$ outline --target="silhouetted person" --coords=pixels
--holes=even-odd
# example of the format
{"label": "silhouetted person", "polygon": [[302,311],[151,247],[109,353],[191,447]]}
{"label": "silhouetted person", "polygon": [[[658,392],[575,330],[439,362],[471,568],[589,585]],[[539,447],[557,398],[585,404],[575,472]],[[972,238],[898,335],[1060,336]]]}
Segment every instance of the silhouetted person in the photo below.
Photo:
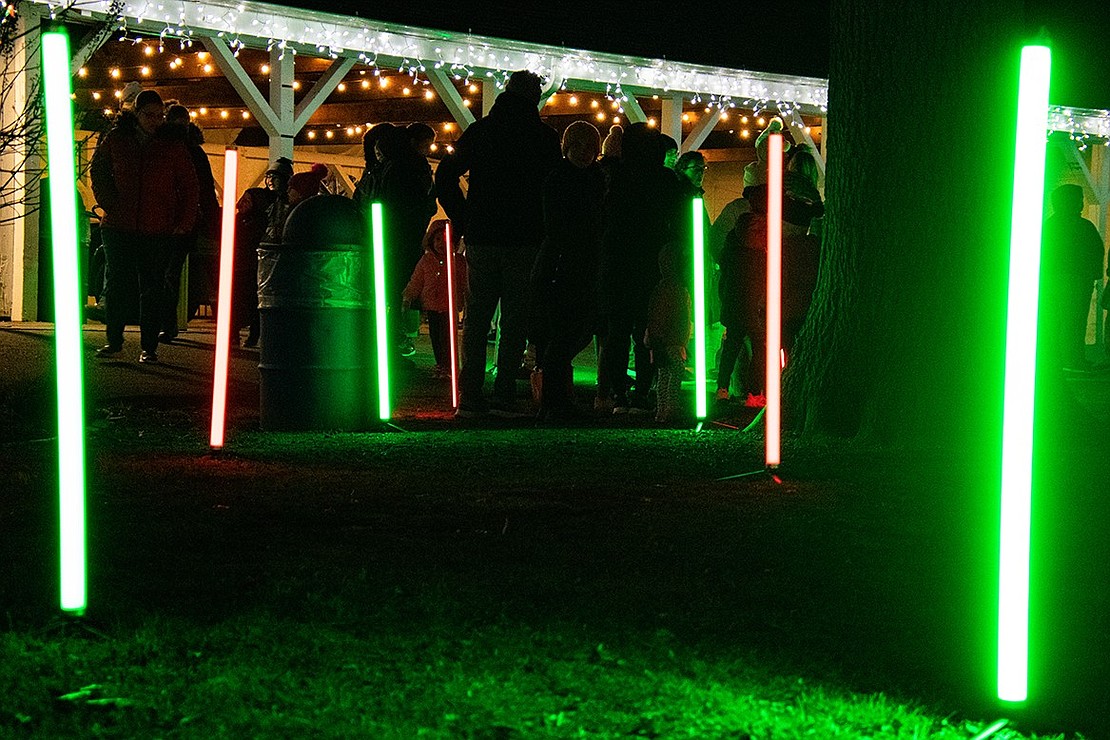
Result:
{"label": "silhouetted person", "polygon": [[285,221],[289,211],[288,186],[294,172],[291,159],[280,157],[271,164],[265,174],[265,187],[247,189],[236,203],[236,224],[234,258],[231,324],[237,344],[239,330],[246,326],[249,332],[243,346],[255,348],[259,339],[258,280],[258,250],[262,243],[280,243]]}
{"label": "silhouetted person", "polygon": [[563,159],[552,172],[544,186],[543,196],[545,235],[532,274],[535,329],[533,333],[537,346],[537,366],[540,370],[542,399],[538,419],[555,421],[574,418],[581,414],[573,403],[573,360],[590,342],[597,328],[601,249],[601,241],[604,229],[604,205],[606,177],[597,159],[600,136],[596,128],[583,120],[569,124],[562,137]]}
{"label": "silhouetted person", "polygon": [[1085,356],[1085,339],[1094,281],[1101,279],[1104,251],[1103,242],[1095,226],[1081,215],[1084,203],[1082,187],[1065,183],[1052,192],[1051,198],[1053,215],[1044,222],[1041,280],[1042,284],[1040,305],[1043,358],[1057,367],[1085,369],[1090,365]]}
{"label": "silhouetted person", "polygon": [[114,356],[123,350],[127,297],[137,286],[140,297],[140,331],[142,351],[138,361],[145,363],[157,362],[158,337],[162,322],[166,262],[172,244],[195,228],[199,206],[197,174],[183,139],[164,129],[165,106],[156,90],[143,90],[136,98],[134,112],[123,112],[117,125],[102,138],[93,157],[91,172],[94,194],[105,215],[102,221],[102,235],[107,257],[105,287],[107,344],[96,353],[100,356]]}
{"label": "silhouetted person", "polygon": [[[598,397],[594,406],[600,410],[609,408],[618,413],[632,409],[647,410],[651,408],[649,394],[653,379],[650,356],[643,342],[648,314],[648,300],[659,279],[659,252],[666,243],[683,242],[690,221],[688,201],[684,199],[677,176],[663,165],[664,152],[658,133],[643,123],[633,123],[625,131],[620,164],[615,170],[606,201],[607,224],[603,242],[601,285],[602,306],[607,328],[599,364]],[[630,343],[634,346],[636,375],[634,396],[629,396],[627,371]]]}
{"label": "silhouetted person", "polygon": [[[387,306],[392,340],[398,354],[407,357],[415,353],[414,340],[418,327],[418,316],[402,309],[402,294],[409,278],[424,253],[423,241],[430,219],[437,211],[432,171],[425,157],[416,151],[405,129],[393,128],[385,132],[376,143],[381,163],[377,178],[376,200],[382,203],[385,224]],[[416,321],[406,320],[406,314],[412,314]]]}
{"label": "silhouetted person", "polygon": [[[437,171],[436,182],[441,205],[465,239],[469,273],[469,296],[466,309],[459,416],[483,415],[490,409],[482,394],[486,362],[486,337],[496,306],[501,303],[501,335],[497,353],[498,371],[492,394],[498,411],[514,412],[516,381],[527,339],[528,280],[543,234],[542,185],[561,157],[557,132],[542,122],[537,109],[542,87],[540,77],[527,71],[513,72],[488,115],[468,127],[455,144],[455,152],[442,160]],[[468,191],[464,197],[458,179],[469,172]]]}
{"label": "silhouetted person", "polygon": [[195,252],[199,238],[218,240],[220,231],[220,208],[216,193],[215,182],[208,156],[202,148],[204,141],[203,131],[191,120],[189,111],[184,105],[174,104],[167,109],[165,126],[168,132],[173,132],[181,136],[187,147],[198,180],[199,213],[195,228],[191,232],[171,241],[165,273],[165,298],[160,342],[171,343],[178,334],[178,323],[177,316],[182,272],[187,256]]}

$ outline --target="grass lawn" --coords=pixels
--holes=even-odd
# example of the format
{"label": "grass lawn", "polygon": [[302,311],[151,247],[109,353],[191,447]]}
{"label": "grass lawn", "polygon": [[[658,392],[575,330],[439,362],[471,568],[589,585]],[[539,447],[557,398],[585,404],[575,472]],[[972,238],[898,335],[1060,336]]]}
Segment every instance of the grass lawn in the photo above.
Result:
{"label": "grass lawn", "polygon": [[717,477],[762,467],[762,437],[712,425],[703,431],[663,430],[635,418],[586,428],[535,428],[530,422],[459,425],[440,414],[401,409],[403,432],[368,434],[268,434],[258,431],[257,410],[237,408],[225,454],[208,455],[203,398],[91,402],[89,454],[90,610],[81,624],[56,621],[54,450],[48,427],[10,402],[0,451],[0,737],[328,737],[971,738],[1002,717],[1012,724],[991,737],[1108,737],[1107,542],[1099,445],[1077,440],[1069,457],[1041,464],[1043,488],[1035,571],[1032,703],[1025,709],[1003,708],[992,699],[997,482],[982,459],[934,450],[876,450],[844,442],[786,438],[781,485],[762,475],[720,483]]}

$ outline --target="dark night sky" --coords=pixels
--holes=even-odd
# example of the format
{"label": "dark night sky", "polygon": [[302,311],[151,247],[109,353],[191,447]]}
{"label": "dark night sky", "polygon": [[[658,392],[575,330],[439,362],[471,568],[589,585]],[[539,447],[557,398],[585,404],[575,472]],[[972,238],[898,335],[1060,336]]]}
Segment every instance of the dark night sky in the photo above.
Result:
{"label": "dark night sky", "polygon": [[[829,0],[800,0],[776,5],[750,0],[680,3],[673,0],[553,0],[523,4],[520,0],[485,0],[464,12],[458,4],[389,0],[275,0],[281,4],[369,17],[377,20],[519,40],[765,72],[827,77],[829,68]],[[1031,34],[1044,25],[1053,41],[1054,63],[1052,102],[1069,106],[1110,109],[1110,17],[1102,3],[1089,0],[1069,4],[1066,0],[1025,0],[1026,24]]]}

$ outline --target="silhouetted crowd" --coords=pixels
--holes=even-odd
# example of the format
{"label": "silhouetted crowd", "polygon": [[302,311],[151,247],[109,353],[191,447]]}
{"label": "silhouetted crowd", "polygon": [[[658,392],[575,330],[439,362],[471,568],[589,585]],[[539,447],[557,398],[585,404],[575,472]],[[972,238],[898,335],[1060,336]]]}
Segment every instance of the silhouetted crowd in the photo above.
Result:
{"label": "silhouetted crowd", "polygon": [[[488,114],[468,126],[434,172],[427,161],[436,133],[425,124],[372,126],[363,138],[365,169],[352,196],[363,210],[378,201],[389,215],[387,306],[390,341],[398,358],[412,356],[423,310],[439,377],[451,373],[449,334],[458,326],[448,302],[447,257],[454,256],[456,306],[463,318],[458,417],[537,415],[543,421],[572,421],[612,413],[651,413],[663,424],[688,421],[679,393],[692,363],[693,232],[698,218],[708,237],[704,257],[708,323],[724,330],[715,355],[717,404],[761,405],[766,308],[767,139],[784,128],[776,117],[756,141],[756,161],[745,167],[743,197],[726,204],[712,224],[705,209],[695,210],[708,164],[700,151],[680,153],[678,143],[644,122],[612,127],[604,139],[592,124],[576,120],[560,136],[540,118],[541,79],[528,71],[512,73]],[[202,148],[203,137],[182,105],[166,106],[156,92],[144,89],[100,142],[91,165],[94,192],[103,214],[101,231],[107,262],[103,289],[108,342],[97,354],[110,357],[122,352],[129,294],[139,293],[140,362],[157,362],[157,347],[176,338],[180,278],[185,257],[218,233],[219,216],[212,172]],[[1090,288],[1102,273],[1102,242],[1092,224],[1081,218],[1082,192],[1066,185],[1054,194],[1054,215],[1045,224],[1048,318],[1062,363],[1080,366]],[[249,188],[237,201],[233,327],[248,330],[245,346],[258,344],[257,249],[279,240],[289,212],[301,201],[328,190],[324,165],[295,175],[290,159],[271,162],[263,187]],[[783,185],[783,361],[789,357],[816,288],[823,212],[817,160],[807,146],[788,143]],[[598,352],[596,391],[591,409],[575,401],[572,362],[592,342]],[[488,342],[496,342],[492,389],[486,394]],[[526,380],[537,409],[521,403]],[[449,220],[434,219],[438,202]]]}

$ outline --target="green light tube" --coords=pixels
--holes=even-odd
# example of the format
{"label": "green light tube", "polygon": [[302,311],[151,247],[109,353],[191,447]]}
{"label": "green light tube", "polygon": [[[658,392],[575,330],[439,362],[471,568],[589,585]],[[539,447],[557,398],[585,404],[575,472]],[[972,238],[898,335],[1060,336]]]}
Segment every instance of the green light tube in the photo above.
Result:
{"label": "green light tube", "polygon": [[87,605],[85,488],[85,448],[83,382],[81,289],[79,283],[75,155],[71,93],[69,41],[65,32],[45,32],[41,37],[53,251],[59,471],[60,555],[60,609],[81,616]]}
{"label": "green light tube", "polygon": [[1048,99],[1052,52],[1046,46],[1027,46],[1022,49],[1018,100],[1008,292],[1002,448],[997,686],[999,699],[1010,702],[1024,702],[1028,697],[1029,597],[1034,393],[1037,323]]}
{"label": "green light tube", "polygon": [[705,249],[703,211],[704,207],[702,198],[695,198],[692,202],[693,234],[693,276],[694,294],[693,298],[695,357],[695,415],[698,420],[704,420],[707,416],[706,381],[707,370],[706,343]]}
{"label": "green light tube", "polygon": [[371,207],[372,258],[373,262],[373,291],[375,314],[379,420],[388,421],[391,417],[389,375],[389,341],[387,321],[384,232],[384,221],[383,208],[381,202],[373,202]]}

